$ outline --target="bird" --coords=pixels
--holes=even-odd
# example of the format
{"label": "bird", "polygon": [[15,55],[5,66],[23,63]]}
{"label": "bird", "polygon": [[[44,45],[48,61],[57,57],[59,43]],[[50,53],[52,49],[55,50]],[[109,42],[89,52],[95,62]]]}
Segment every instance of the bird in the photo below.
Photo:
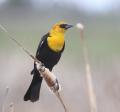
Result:
{"label": "bird", "polygon": [[[74,26],[72,25],[70,25],[63,21],[61,21],[59,22],[52,26],[52,27],[49,31],[49,32],[44,35],[41,39],[36,52],[36,58],[43,63],[43,65],[51,71],[52,71],[53,67],[58,63],[64,50],[65,46],[65,34],[66,30],[67,30],[72,27]],[[37,69],[35,62],[34,63],[34,67],[32,71],[31,70],[31,74],[33,74],[33,78],[29,87],[26,93],[25,92],[24,101],[26,101],[30,100],[31,102],[35,102],[39,100],[39,98],[40,90],[43,78],[41,76],[38,70]]]}

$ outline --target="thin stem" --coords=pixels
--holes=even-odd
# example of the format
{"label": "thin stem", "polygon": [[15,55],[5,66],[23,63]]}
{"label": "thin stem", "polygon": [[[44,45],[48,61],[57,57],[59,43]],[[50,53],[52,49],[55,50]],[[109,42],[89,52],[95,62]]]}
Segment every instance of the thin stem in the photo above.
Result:
{"label": "thin stem", "polygon": [[87,84],[88,88],[88,93],[89,97],[90,105],[91,112],[97,112],[97,109],[96,96],[94,89],[93,78],[92,80],[91,67],[89,62],[88,49],[85,41],[84,34],[84,29],[80,29],[80,38],[82,43],[83,51],[85,65],[86,75]]}
{"label": "thin stem", "polygon": [[62,97],[59,92],[57,92],[55,93],[62,105],[65,111],[66,112],[68,112],[68,110],[64,102]]}
{"label": "thin stem", "polygon": [[8,92],[9,92],[9,88],[7,87],[6,86],[5,93],[3,98],[2,107],[2,112],[5,112],[5,106],[7,98]]}

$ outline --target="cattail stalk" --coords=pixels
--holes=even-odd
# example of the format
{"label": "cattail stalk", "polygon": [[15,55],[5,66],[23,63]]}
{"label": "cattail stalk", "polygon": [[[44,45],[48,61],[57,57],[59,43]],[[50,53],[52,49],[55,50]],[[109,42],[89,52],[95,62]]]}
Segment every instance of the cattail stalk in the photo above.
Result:
{"label": "cattail stalk", "polygon": [[2,107],[2,112],[5,112],[5,106],[7,98],[8,92],[9,92],[9,88],[7,87],[6,86],[5,93],[3,98]]}
{"label": "cattail stalk", "polygon": [[82,24],[78,23],[77,26],[77,27],[80,31],[80,37],[82,45],[83,51],[84,60],[85,64],[86,77],[88,89],[89,100],[90,104],[90,112],[97,112],[97,109],[96,96],[94,88],[93,79],[92,80],[91,67],[89,62],[88,49],[85,41],[84,34],[84,26]]}
{"label": "cattail stalk", "polygon": [[12,102],[9,106],[10,108],[10,112],[15,112],[14,104]]}
{"label": "cattail stalk", "polygon": [[41,75],[45,81],[47,85],[54,94],[56,95],[63,107],[65,112],[68,112],[68,110],[65,104],[62,96],[60,95],[61,87],[55,75],[51,72],[50,72],[48,68],[45,68],[45,66],[40,66],[42,65],[36,62],[37,69],[38,69]]}

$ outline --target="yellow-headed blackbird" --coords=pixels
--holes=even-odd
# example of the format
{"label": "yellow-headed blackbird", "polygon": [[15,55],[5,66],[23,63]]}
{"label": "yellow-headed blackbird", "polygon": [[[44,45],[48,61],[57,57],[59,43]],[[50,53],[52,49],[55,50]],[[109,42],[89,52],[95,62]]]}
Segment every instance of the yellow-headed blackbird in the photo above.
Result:
{"label": "yellow-headed blackbird", "polygon": [[[51,71],[52,71],[52,69],[58,62],[65,47],[65,43],[64,36],[66,30],[72,27],[72,25],[69,25],[64,22],[58,22],[60,23],[56,23],[47,34],[43,36],[39,44],[36,54],[36,58],[42,62],[45,66],[47,68]],[[33,73],[33,78],[31,83],[24,97],[24,101],[26,101],[31,100],[29,101],[34,102],[38,100],[39,98],[40,89],[42,81],[42,77],[40,77],[40,74],[36,67],[36,65],[34,62],[34,68],[31,73],[32,75]]]}

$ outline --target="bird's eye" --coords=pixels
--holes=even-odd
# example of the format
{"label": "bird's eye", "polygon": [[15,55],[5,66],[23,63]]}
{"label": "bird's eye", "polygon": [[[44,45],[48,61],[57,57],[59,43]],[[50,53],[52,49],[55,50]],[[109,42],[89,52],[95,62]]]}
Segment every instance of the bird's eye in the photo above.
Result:
{"label": "bird's eye", "polygon": [[66,25],[68,24],[61,24],[60,27],[62,28],[66,28]]}

